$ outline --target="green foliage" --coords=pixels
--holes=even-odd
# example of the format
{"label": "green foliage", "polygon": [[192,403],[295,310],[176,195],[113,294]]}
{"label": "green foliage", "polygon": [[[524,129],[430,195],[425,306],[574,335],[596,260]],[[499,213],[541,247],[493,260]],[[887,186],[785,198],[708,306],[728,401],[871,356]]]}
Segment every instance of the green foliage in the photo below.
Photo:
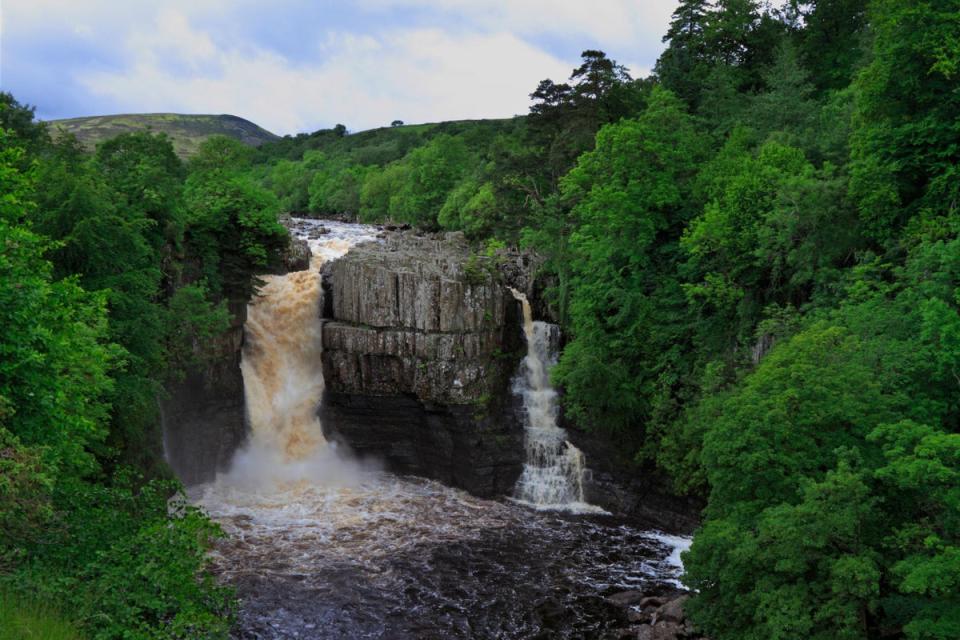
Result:
{"label": "green foliage", "polygon": [[901,0],[876,0],[871,4],[870,17],[875,39],[872,60],[856,80],[858,126],[852,138],[853,158],[851,192],[858,203],[865,226],[877,241],[888,242],[910,217],[922,210],[942,214],[953,208],[958,197],[956,168],[958,160],[956,112],[960,107],[957,67],[960,58],[960,36],[957,32],[956,13],[960,7],[955,0],[945,2]]}
{"label": "green foliage", "polygon": [[182,378],[186,371],[212,364],[214,358],[218,355],[217,340],[230,326],[231,320],[225,301],[215,304],[210,301],[210,294],[204,283],[200,282],[178,288],[168,302],[166,317],[166,361],[169,376]]}
{"label": "green foliage", "polygon": [[313,161],[311,165],[317,168],[308,187],[310,212],[336,215],[345,214],[351,217],[357,217],[361,208],[361,192],[365,179],[376,169],[362,166],[349,166],[330,161],[324,161],[317,166]]}
{"label": "green foliage", "polygon": [[[232,618],[232,599],[207,573],[205,552],[218,530],[197,511],[183,506],[171,516],[168,498],[180,488],[174,482],[146,481],[131,472],[108,474],[103,462],[114,464],[117,450],[140,449],[152,425],[143,416],[156,405],[157,383],[168,363],[175,366],[176,354],[164,352],[164,320],[170,319],[170,334],[189,333],[194,340],[207,338],[223,327],[225,312],[209,307],[202,286],[181,287],[173,296],[169,310],[159,302],[159,256],[169,249],[163,234],[155,234],[158,220],[174,221],[178,183],[162,184],[169,148],[163,139],[146,136],[105,144],[95,162],[86,161],[71,140],[45,146],[43,155],[25,163],[23,149],[10,144],[7,133],[0,131],[0,317],[0,342],[0,636],[34,634],[72,638],[79,635],[53,608],[36,607],[38,601],[57,605],[89,638],[226,638]],[[152,195],[143,193],[148,174],[161,181]],[[120,191],[105,182],[105,173],[129,191]],[[36,232],[39,228],[62,238],[54,242]],[[158,371],[124,368],[156,363]],[[112,266],[99,252],[114,252]],[[148,470],[149,452],[139,458]],[[101,289],[90,294],[80,284]]]}
{"label": "green foliage", "polygon": [[216,171],[242,171],[250,166],[254,153],[252,148],[235,139],[222,135],[213,135],[204,141],[189,162],[190,172],[201,173]]}
{"label": "green foliage", "polygon": [[183,175],[183,165],[176,155],[168,138],[164,134],[133,133],[120,135],[104,142],[97,147],[96,162],[103,176],[119,196],[119,205],[134,212],[152,222],[152,226],[144,232],[152,246],[157,250],[177,231],[176,206]]}
{"label": "green foliage", "polygon": [[277,162],[271,169],[264,185],[275,193],[280,200],[281,210],[296,213],[304,212],[308,209],[310,196],[309,191],[311,176],[304,163],[296,162],[284,159]]}
{"label": "green foliage", "polygon": [[668,274],[674,269],[667,254],[655,245],[675,241],[679,223],[688,216],[690,181],[704,149],[691,119],[675,96],[664,90],[655,89],[641,118],[603,127],[597,137],[596,150],[583,155],[561,184],[562,197],[573,206],[570,214],[577,223],[569,238],[570,327],[572,336],[554,373],[567,392],[567,404],[573,415],[587,424],[615,430],[638,424],[649,414],[661,371],[640,367],[657,359],[653,354],[668,347],[671,337],[655,330],[658,315],[678,303],[677,287]]}
{"label": "green foliage", "polygon": [[479,183],[475,180],[466,179],[451,191],[438,215],[438,222],[442,228],[453,230],[462,230],[470,237],[486,237],[494,232],[500,211],[493,185],[489,182]]}
{"label": "green foliage", "polygon": [[802,306],[819,288],[832,285],[837,271],[859,245],[855,213],[845,202],[846,181],[830,166],[817,171],[800,150],[769,141],[755,154],[745,146],[742,135],[733,135],[708,170],[701,187],[710,199],[702,214],[690,222],[681,244],[689,257],[686,266],[690,278],[701,277],[702,281],[683,285],[685,291],[706,325],[717,322],[714,334],[703,333],[705,340],[740,343],[751,337],[762,311],[770,304]]}
{"label": "green foliage", "polygon": [[215,292],[231,297],[246,299],[253,289],[252,274],[264,272],[277,264],[289,241],[289,234],[278,221],[279,203],[274,195],[261,187],[249,176],[225,169],[215,171],[192,173],[187,182],[184,197],[187,214],[185,240],[192,253],[198,257],[201,264],[200,275]]}
{"label": "green foliage", "polygon": [[462,139],[443,135],[435,137],[429,144],[413,150],[401,161],[407,166],[397,190],[390,197],[388,213],[393,220],[435,228],[439,213],[449,193],[468,171],[471,161],[468,148]]}
{"label": "green foliage", "polygon": [[12,147],[0,152],[0,173],[5,177],[0,188],[0,323],[4,328],[0,341],[0,428],[7,428],[27,446],[43,446],[45,462],[74,473],[87,472],[95,467],[88,448],[102,442],[106,434],[104,423],[109,411],[107,398],[114,387],[108,373],[120,358],[120,352],[106,341],[107,328],[104,296],[88,294],[79,287],[75,279],[56,281],[52,280],[52,265],[43,257],[51,243],[25,227],[15,224],[29,207],[30,178],[19,173],[10,164],[16,156]]}

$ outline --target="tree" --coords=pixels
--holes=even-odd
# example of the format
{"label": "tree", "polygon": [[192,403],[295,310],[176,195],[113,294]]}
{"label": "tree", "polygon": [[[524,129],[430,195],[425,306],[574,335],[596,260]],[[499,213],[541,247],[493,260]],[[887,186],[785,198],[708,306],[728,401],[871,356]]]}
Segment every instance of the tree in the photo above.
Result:
{"label": "tree", "polygon": [[803,28],[796,31],[795,36],[805,66],[818,89],[824,91],[843,89],[849,84],[857,67],[864,55],[862,43],[867,27],[867,0],[816,0],[804,1],[792,0],[793,10],[802,20]]}
{"label": "tree", "polygon": [[390,197],[388,213],[392,219],[426,227],[436,227],[438,215],[449,193],[464,176],[474,161],[463,140],[446,134],[442,134],[433,138],[429,143],[410,152],[401,162],[406,168],[404,179]]}
{"label": "tree", "polygon": [[881,243],[887,243],[908,220],[919,213],[942,215],[953,209],[958,201],[957,165],[960,151],[956,144],[956,114],[960,108],[958,85],[960,62],[960,41],[955,18],[958,7],[956,0],[944,2],[897,0],[877,0],[871,5],[870,20],[875,38],[872,61],[857,77],[857,126],[852,141],[851,193],[859,205],[862,219],[870,235]]}
{"label": "tree", "polygon": [[669,357],[667,344],[677,336],[655,332],[658,314],[672,314],[683,300],[672,276],[674,268],[661,244],[675,243],[689,200],[690,182],[703,151],[702,140],[678,98],[659,87],[652,92],[647,109],[637,120],[623,120],[600,130],[594,150],[581,156],[575,168],[561,181],[561,194],[574,221],[569,239],[569,313],[571,338],[555,371],[556,380],[566,388],[566,405],[579,423],[623,431],[641,425],[650,414],[662,368]]}
{"label": "tree", "polygon": [[260,187],[247,175],[214,172],[193,174],[188,180],[185,195],[185,205],[189,215],[186,228],[186,241],[191,251],[200,258],[202,266],[200,276],[218,294],[230,299],[247,300],[256,287],[255,275],[267,271],[279,263],[280,257],[289,242],[289,233],[278,221],[279,203],[273,194]]}
{"label": "tree", "polygon": [[[94,453],[103,453],[112,384],[108,374],[119,364],[122,351],[107,342],[106,296],[86,293],[74,279],[53,280],[51,264],[43,257],[52,244],[23,223],[27,213],[36,207],[31,198],[35,177],[19,170],[24,149],[7,144],[9,134],[0,130],[0,259],[0,322],[4,327],[0,343],[0,432],[8,432],[18,441],[42,453],[43,463],[56,473],[85,474],[97,469]],[[34,466],[29,452],[23,451],[25,469]]]}
{"label": "tree", "polygon": [[642,107],[645,94],[643,85],[634,83],[625,67],[608,58],[601,50],[586,50],[581,53],[582,64],[571,73],[568,83],[556,83],[549,79],[542,80],[530,96],[534,103],[530,108],[529,129],[532,144],[544,149],[547,158],[545,168],[541,161],[536,171],[550,170],[546,177],[548,184],[555,185],[558,178],[570,168],[578,156],[592,147],[596,132],[603,125],[637,113]]}
{"label": "tree", "polygon": [[49,132],[46,124],[35,120],[35,107],[19,103],[12,94],[5,92],[0,92],[0,126],[6,133],[8,144],[15,144],[23,147],[25,151],[37,152],[49,142]]}
{"label": "tree", "polygon": [[251,163],[253,155],[253,149],[240,141],[224,135],[215,135],[205,139],[188,163],[190,172],[229,171],[233,172],[245,170]]}
{"label": "tree", "polygon": [[712,61],[708,57],[706,37],[707,18],[710,7],[710,0],[682,0],[672,15],[671,23],[662,41],[669,45],[657,61],[655,68],[655,73],[663,85],[685,100],[689,105],[697,106],[699,102],[699,94],[709,72]]}

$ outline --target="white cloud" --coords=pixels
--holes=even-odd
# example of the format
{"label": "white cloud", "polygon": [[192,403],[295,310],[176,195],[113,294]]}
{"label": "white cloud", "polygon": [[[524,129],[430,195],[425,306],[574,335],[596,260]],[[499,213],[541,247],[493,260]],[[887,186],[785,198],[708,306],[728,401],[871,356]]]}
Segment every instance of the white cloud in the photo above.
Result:
{"label": "white cloud", "polygon": [[660,40],[678,0],[365,0],[331,5],[329,10],[311,0],[144,0],[3,0],[2,20],[4,88],[41,107],[53,105],[48,117],[150,111],[235,113],[282,134],[343,123],[354,130],[381,125],[399,117],[407,122],[505,116],[527,112],[529,93],[542,78],[565,79],[578,64],[580,49],[598,46],[628,66],[635,78],[647,75],[661,48]]}
{"label": "white cloud", "polygon": [[635,44],[638,39],[651,37],[658,41],[665,31],[672,13],[678,5],[679,0],[409,0],[359,0],[360,5],[373,10],[390,7],[426,9],[438,13],[448,13],[469,17],[472,24],[530,35],[549,33],[571,35],[588,36],[601,42],[623,46]]}
{"label": "white cloud", "polygon": [[505,31],[484,33],[453,33],[435,29],[394,30],[378,35],[339,32],[328,34],[322,46],[322,60],[313,64],[295,64],[276,53],[256,46],[218,47],[205,33],[191,26],[184,14],[168,8],[159,14],[151,29],[131,33],[125,44],[130,64],[125,70],[87,73],[79,80],[92,93],[111,98],[120,109],[134,111],[158,109],[199,113],[235,113],[282,134],[342,122],[353,130],[381,126],[397,118],[411,122],[466,118],[503,117],[527,112],[529,93],[543,77],[566,77],[571,63],[557,59]]}

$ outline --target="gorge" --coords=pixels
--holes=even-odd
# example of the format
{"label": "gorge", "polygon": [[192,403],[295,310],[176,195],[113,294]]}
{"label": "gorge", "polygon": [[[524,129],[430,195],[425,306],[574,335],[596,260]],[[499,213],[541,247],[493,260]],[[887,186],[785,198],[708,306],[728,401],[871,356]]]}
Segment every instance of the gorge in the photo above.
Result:
{"label": "gorge", "polygon": [[470,272],[468,245],[454,234],[434,237],[347,223],[293,219],[291,229],[312,253],[308,269],[268,277],[246,311],[241,366],[248,433],[228,464],[222,464],[223,442],[197,457],[175,424],[167,424],[168,458],[175,469],[209,468],[189,483],[189,498],[221,524],[227,534],[212,554],[219,579],[237,588],[241,604],[238,638],[305,638],[598,637],[642,619],[641,595],[649,609],[678,594],[679,551],[689,540],[661,533],[676,522],[643,520],[612,505],[592,506],[583,454],[557,425],[558,407],[547,373],[559,343],[556,325],[534,321],[526,294],[508,285],[491,261]]}

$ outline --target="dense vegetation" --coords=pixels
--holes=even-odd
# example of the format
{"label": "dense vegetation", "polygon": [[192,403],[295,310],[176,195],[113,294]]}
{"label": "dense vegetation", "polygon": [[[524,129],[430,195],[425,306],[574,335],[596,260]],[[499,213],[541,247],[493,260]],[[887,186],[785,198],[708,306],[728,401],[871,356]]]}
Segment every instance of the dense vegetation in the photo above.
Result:
{"label": "dense vegetation", "polygon": [[3,109],[0,312],[0,578],[9,589],[43,595],[92,636],[187,637],[222,632],[229,600],[204,581],[200,550],[214,529],[191,509],[167,510],[168,484],[129,471],[156,476],[154,404],[161,382],[200,355],[182,339],[214,334],[224,321],[223,299],[249,295],[250,275],[271,261],[286,239],[274,222],[279,209],[460,231],[489,248],[518,242],[545,255],[551,303],[568,339],[555,374],[569,416],[630,449],[639,469],[661,469],[680,491],[706,498],[704,521],[685,560],[694,621],[716,640],[820,638],[960,638],[960,184],[956,169],[960,148],[960,3],[956,0],[791,0],[774,9],[756,0],[681,0],[653,76],[638,81],[600,51],[587,51],[567,82],[541,81],[529,116],[507,120],[402,126],[349,135],[344,126],[285,138],[254,151],[214,138],[184,168],[162,136],[134,133],[103,143],[90,158],[69,139],[54,141],[9,97]]}
{"label": "dense vegetation", "polygon": [[269,267],[287,244],[287,233],[277,220],[278,202],[241,171],[249,148],[233,140],[218,137],[204,144],[189,167],[184,166],[163,134],[127,133],[100,144],[90,156],[71,135],[53,140],[29,109],[0,93],[0,363],[0,614],[0,637],[179,638],[226,637],[234,605],[229,591],[216,586],[206,571],[205,549],[219,530],[195,509],[184,504],[160,457],[157,401],[164,383],[204,360],[203,345],[227,327],[226,301],[249,296],[252,275]]}

